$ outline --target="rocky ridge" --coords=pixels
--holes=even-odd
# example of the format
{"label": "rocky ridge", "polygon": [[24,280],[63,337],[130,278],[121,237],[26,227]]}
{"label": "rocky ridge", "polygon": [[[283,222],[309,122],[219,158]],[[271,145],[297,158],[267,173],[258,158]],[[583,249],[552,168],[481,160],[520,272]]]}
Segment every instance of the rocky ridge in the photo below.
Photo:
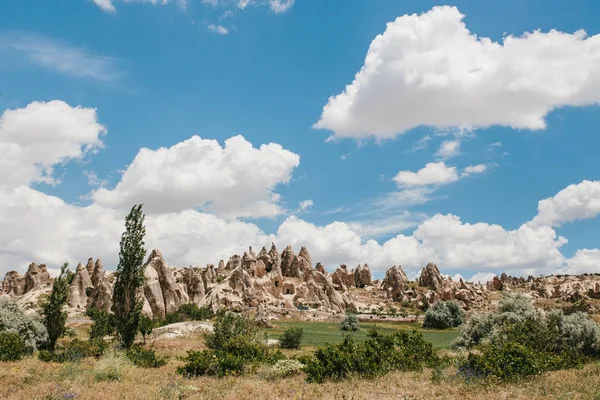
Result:
{"label": "rocky ridge", "polygon": [[[475,284],[443,276],[435,264],[429,263],[422,270],[417,280],[411,283],[401,266],[393,266],[387,270],[382,280],[373,280],[369,266],[365,264],[352,270],[343,264],[330,274],[320,262],[313,266],[309,251],[303,246],[296,255],[290,245],[280,252],[273,243],[269,251],[264,247],[256,254],[251,247],[242,255],[232,255],[226,263],[223,259],[215,266],[181,268],[169,266],[159,250],[152,250],[145,264],[145,281],[138,294],[144,300],[143,313],[161,319],[168,313],[176,311],[183,303],[194,303],[200,306],[206,305],[216,310],[224,307],[239,311],[256,307],[261,324],[269,325],[266,308],[284,310],[309,309],[335,316],[350,310],[355,311],[388,305],[398,302],[408,306],[421,308],[442,300],[456,300],[467,310],[489,309],[494,292],[516,290],[529,293],[535,299],[555,299],[572,302],[583,299],[600,299],[600,274],[592,275],[515,278],[503,274],[485,285]],[[70,288],[69,311],[71,315],[83,313],[89,306],[109,311],[111,307],[114,274],[104,270],[102,261],[89,258],[85,266],[81,263],[77,266]],[[0,286],[0,295],[15,297],[18,302],[33,302],[51,289],[52,280],[45,265],[31,263],[24,277],[15,271],[8,272]]]}

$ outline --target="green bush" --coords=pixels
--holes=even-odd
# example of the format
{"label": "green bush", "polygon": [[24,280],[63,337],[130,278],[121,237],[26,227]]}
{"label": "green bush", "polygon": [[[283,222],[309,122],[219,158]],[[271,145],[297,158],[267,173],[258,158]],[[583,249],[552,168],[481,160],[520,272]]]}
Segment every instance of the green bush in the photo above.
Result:
{"label": "green bush", "polygon": [[91,308],[86,311],[86,315],[91,318],[93,322],[90,331],[90,339],[103,338],[106,336],[114,336],[116,332],[116,325],[114,315],[105,311],[94,308]]}
{"label": "green bush", "polygon": [[476,314],[461,329],[461,335],[455,343],[456,347],[472,348],[476,346],[481,346],[481,354],[471,355],[461,365],[461,374],[467,377],[480,375],[482,377],[495,376],[502,380],[512,380],[521,377],[533,375],[549,370],[578,367],[589,360],[600,359],[600,326],[585,313],[575,312],[566,316],[562,310],[555,310],[547,313],[535,310],[529,299],[520,295],[505,297],[501,302],[496,314]]}
{"label": "green bush", "polygon": [[158,368],[163,366],[167,364],[167,360],[165,358],[157,357],[154,350],[148,350],[138,345],[134,345],[129,349],[127,350],[126,355],[136,366],[144,368]]}
{"label": "green bush", "polygon": [[210,319],[215,316],[212,310],[209,306],[204,306],[200,307],[194,303],[188,303],[186,304],[182,304],[177,311],[171,313],[167,313],[164,320],[161,323],[162,326],[176,323],[190,321],[201,321]]}
{"label": "green bush", "polygon": [[464,312],[455,301],[439,301],[427,310],[425,314],[425,318],[423,324],[423,328],[446,329],[453,327],[457,327],[463,323],[464,316]]}
{"label": "green bush", "polygon": [[234,354],[222,351],[208,350],[206,351],[189,351],[187,357],[183,360],[187,363],[177,369],[178,373],[188,377],[200,376],[204,375],[220,377],[235,375],[241,375],[247,362],[244,358]]}
{"label": "green bush", "polygon": [[24,342],[28,352],[32,352],[34,350],[44,346],[48,340],[48,333],[44,325],[37,319],[24,313],[16,303],[9,299],[0,296],[0,332],[13,333],[18,334]]}
{"label": "green bush", "polygon": [[64,347],[63,351],[50,352],[52,351],[40,351],[38,357],[41,361],[62,363],[67,362],[76,362],[89,357],[100,358],[104,353],[108,347],[108,344],[101,339],[96,339],[88,341],[83,341],[78,339],[74,339]]}
{"label": "green bush", "polygon": [[282,335],[279,340],[280,347],[288,349],[296,349],[300,348],[301,343],[304,332],[301,327],[290,327],[284,331]]}
{"label": "green bush", "polygon": [[361,343],[356,343],[349,334],[341,343],[333,345],[327,345],[317,350],[313,356],[302,357],[298,360],[305,365],[304,371],[308,374],[307,381],[321,383],[327,380],[339,381],[354,376],[365,378],[374,378],[393,371],[420,371],[425,365],[434,365],[438,358],[431,343],[427,342],[420,333],[414,331],[410,333],[402,331],[391,334],[384,334],[376,330],[369,330],[368,339]]}
{"label": "green bush", "polygon": [[[221,311],[218,315],[213,327],[213,331],[205,335],[205,344],[211,349],[228,351],[230,347],[239,345],[239,340],[251,342],[256,342],[261,332],[260,327],[247,317],[243,315],[227,311]],[[238,340],[238,344],[234,343]]]}
{"label": "green bush", "polygon": [[358,317],[354,314],[348,314],[344,319],[341,324],[341,328],[340,329],[344,331],[356,332],[360,329],[359,324]]}
{"label": "green bush", "polygon": [[0,361],[4,362],[9,361],[16,361],[20,360],[25,353],[27,353],[27,347],[25,343],[21,337],[16,333],[0,332]]}
{"label": "green bush", "polygon": [[154,327],[155,323],[152,319],[145,315],[141,315],[139,324],[138,329],[143,338],[144,343],[146,343],[146,337],[151,334]]}
{"label": "green bush", "polygon": [[201,352],[190,350],[184,360],[186,364],[178,369],[179,373],[185,376],[191,376],[208,375],[220,377],[228,375],[241,375],[249,364],[274,363],[284,356],[279,352],[274,352],[265,345],[265,337],[259,327],[252,321],[244,316],[230,312],[222,311],[218,315],[213,328],[213,332],[205,335],[205,343],[209,349]]}
{"label": "green bush", "polygon": [[563,361],[560,357],[546,353],[541,353],[536,351],[531,348],[520,343],[512,342],[488,344],[483,347],[480,354],[469,354],[465,360],[459,363],[458,373],[467,379],[474,378],[487,378],[492,376],[504,381],[512,381],[524,377],[536,375],[540,374],[546,371],[557,369],[563,365]]}

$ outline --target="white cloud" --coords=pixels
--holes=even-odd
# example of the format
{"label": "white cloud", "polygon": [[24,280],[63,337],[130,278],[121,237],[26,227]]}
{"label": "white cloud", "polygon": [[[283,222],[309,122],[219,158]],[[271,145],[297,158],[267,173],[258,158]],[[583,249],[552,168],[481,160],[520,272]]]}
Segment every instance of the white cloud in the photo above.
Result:
{"label": "white cloud", "polygon": [[494,277],[498,275],[498,274],[491,272],[479,272],[475,274],[467,281],[474,283],[479,283],[484,284],[493,280]]}
{"label": "white cloud", "polygon": [[447,140],[442,143],[439,149],[436,153],[436,156],[443,159],[447,159],[456,156],[460,154],[459,150],[461,142],[458,140]]}
{"label": "white cloud", "polygon": [[[104,11],[111,13],[116,12],[116,7],[115,9],[114,3],[118,0],[93,0],[94,3]],[[126,3],[149,3],[155,5],[165,5],[169,3],[169,0],[122,0]],[[185,8],[187,4],[186,0],[176,0],[180,7]]]}
{"label": "white cloud", "polygon": [[203,139],[196,136],[170,147],[154,150],[142,148],[124,173],[119,183],[113,190],[102,188],[93,193],[92,197],[98,204],[108,207],[128,209],[134,204],[143,203],[147,211],[152,213],[178,212],[187,209],[199,207],[225,218],[277,216],[284,211],[278,204],[279,196],[273,191],[276,185],[289,183],[293,171],[299,164],[299,156],[274,143],[255,148],[243,136],[239,135],[226,140],[223,148],[216,140]]}
{"label": "white cloud", "polygon": [[433,138],[429,135],[425,135],[416,142],[414,146],[410,149],[406,151],[404,151],[408,153],[417,151],[428,147],[428,142]]}
{"label": "white cloud", "polygon": [[600,249],[582,249],[577,251],[575,255],[567,260],[567,264],[565,268],[561,269],[559,272],[563,274],[600,273]]}
{"label": "white cloud", "polygon": [[33,102],[24,108],[4,111],[0,118],[0,174],[3,178],[0,182],[0,187],[11,188],[21,185],[28,185],[35,182],[42,182],[50,184],[58,183],[53,174],[53,166],[74,159],[80,159],[90,152],[102,146],[102,142],[100,138],[107,130],[98,122],[96,110],[91,108],[73,107],[64,102],[56,100],[48,102]]}
{"label": "white cloud", "polygon": [[447,184],[458,180],[459,178],[456,167],[447,167],[444,162],[431,162],[426,164],[426,166],[417,172],[407,171],[402,171],[398,172],[394,179],[397,184],[408,187],[413,186],[419,186],[437,184]]}
{"label": "white cloud", "polygon": [[[156,206],[162,213],[149,213],[146,220],[148,249],[160,248],[170,264],[177,265],[204,265],[243,251],[250,245],[259,248],[274,241],[281,249],[290,243],[297,251],[301,245],[307,246],[315,261],[322,261],[331,271],[342,262],[352,266],[367,262],[379,275],[393,264],[401,264],[412,276],[429,261],[437,263],[443,271],[453,270],[465,276],[478,271],[506,271],[514,275],[550,273],[564,269],[582,271],[597,267],[600,250],[581,250],[567,260],[559,249],[568,241],[557,234],[551,226],[535,223],[526,223],[513,230],[483,222],[470,224],[451,214],[439,214],[429,217],[400,213],[377,226],[363,222],[347,223],[337,221],[320,227],[292,215],[282,222],[275,235],[265,234],[256,224],[225,219],[221,216],[260,214],[265,203],[278,207],[273,191],[275,184],[287,182],[300,157],[276,144],[263,145],[257,148],[240,136],[229,139],[222,148],[216,141],[195,137],[171,147],[156,150],[142,149],[124,173],[121,181],[112,191],[94,192],[95,203],[84,207],[73,205],[29,187],[32,182],[53,178],[47,172],[57,164],[84,157],[87,148],[100,146],[99,136],[106,130],[97,121],[95,109],[74,108],[60,101],[47,103],[33,103],[23,109],[4,112],[0,126],[0,142],[21,147],[23,153],[31,155],[1,175],[10,177],[10,184],[0,185],[0,272],[24,267],[31,261],[46,263],[53,268],[66,261],[73,263],[92,257],[102,257],[108,269],[115,268],[118,256],[118,245],[125,214],[133,203],[145,203],[149,212]],[[383,242],[367,238],[416,226],[411,234],[399,234]],[[51,149],[53,156],[45,159],[38,152],[37,143]],[[206,202],[211,202],[207,207],[217,216],[190,209]],[[557,211],[548,221],[565,221],[564,206]],[[551,199],[553,203],[563,203],[560,193],[573,191],[570,186]],[[569,212],[565,214],[573,220],[590,212]],[[31,169],[31,161],[40,157],[44,164]],[[480,166],[470,166],[463,171],[479,172]],[[431,190],[418,185],[408,190]],[[6,148],[0,154],[11,154],[12,148]],[[589,185],[584,181],[574,193]],[[14,177],[21,169],[26,172]],[[422,192],[412,198],[425,196]]]}
{"label": "white cloud", "polygon": [[477,173],[482,173],[486,171],[487,171],[488,167],[487,165],[481,164],[476,164],[478,165],[474,165],[465,167],[461,176],[466,176]]}
{"label": "white cloud", "polygon": [[271,9],[274,13],[283,13],[287,11],[291,8],[293,7],[295,0],[269,0],[269,5]]}
{"label": "white cloud", "polygon": [[506,230],[502,226],[483,222],[472,224],[462,222],[459,217],[450,214],[442,216],[438,214],[426,221],[417,228],[413,234],[416,239],[420,241],[422,247],[429,250],[432,261],[436,261],[445,268],[465,269],[475,271],[483,269],[519,270],[523,271],[527,269],[547,270],[557,268],[564,262],[564,258],[558,249],[568,241],[564,238],[556,235],[555,231],[549,227],[534,227],[525,223],[515,230]]}
{"label": "white cloud", "polygon": [[111,81],[115,79],[121,74],[118,60],[109,56],[101,55],[80,47],[76,47],[64,42],[48,38],[42,35],[19,33],[0,34],[0,56],[7,62],[14,62],[18,64],[29,62],[60,73],[79,78],[87,78],[102,81]]}
{"label": "white cloud", "polygon": [[222,25],[209,24],[208,29],[209,31],[223,35],[227,35],[229,32],[227,28]]}
{"label": "white cloud", "polygon": [[387,24],[386,30],[372,41],[363,66],[343,92],[329,99],[315,128],[332,130],[334,138],[392,138],[412,128],[423,125],[441,128],[454,127],[464,128],[500,125],[532,130],[545,128],[545,116],[556,107],[596,104],[600,99],[600,34],[588,38],[582,30],[571,34],[557,31],[524,33],[521,37],[505,36],[501,44],[471,33],[462,21],[464,17],[456,7],[440,6],[420,15],[404,15]]}
{"label": "white cloud", "polygon": [[301,201],[299,205],[299,209],[302,211],[305,211],[311,208],[314,204],[312,200],[308,199],[308,200]]}
{"label": "white cloud", "polygon": [[533,224],[538,224],[552,226],[559,226],[563,223],[577,220],[593,218],[600,215],[600,181],[591,181],[585,180],[578,184],[571,184],[559,192],[553,197],[541,200],[538,204],[538,214],[533,220]]}
{"label": "white cloud", "polygon": [[114,12],[117,10],[116,9],[112,3],[112,0],[93,0],[94,3],[104,11],[109,12]]}

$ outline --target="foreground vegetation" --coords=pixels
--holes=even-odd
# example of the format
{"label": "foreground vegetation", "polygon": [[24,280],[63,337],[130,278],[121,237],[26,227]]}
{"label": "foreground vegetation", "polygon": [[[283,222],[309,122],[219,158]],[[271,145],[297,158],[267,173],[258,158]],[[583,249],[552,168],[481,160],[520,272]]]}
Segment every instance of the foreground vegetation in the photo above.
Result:
{"label": "foreground vegetation", "polygon": [[[200,377],[189,379],[182,378],[175,370],[182,362],[172,358],[167,365],[156,369],[143,369],[122,361],[85,359],[77,363],[58,364],[42,362],[34,358],[27,358],[20,362],[2,363],[0,370],[0,398],[11,400],[34,399],[71,399],[92,400],[125,398],[134,400],[165,399],[306,399],[424,399],[440,398],[447,399],[596,399],[600,398],[600,363],[589,364],[581,369],[550,372],[535,378],[512,383],[494,384],[470,383],[456,377],[456,369],[452,367],[445,368],[440,378],[432,379],[435,371],[427,368],[422,372],[394,372],[374,380],[352,378],[346,381],[317,384],[307,383],[304,374],[271,381],[263,374],[224,378]],[[110,376],[110,363],[121,373],[119,380],[103,380],[105,376]]]}

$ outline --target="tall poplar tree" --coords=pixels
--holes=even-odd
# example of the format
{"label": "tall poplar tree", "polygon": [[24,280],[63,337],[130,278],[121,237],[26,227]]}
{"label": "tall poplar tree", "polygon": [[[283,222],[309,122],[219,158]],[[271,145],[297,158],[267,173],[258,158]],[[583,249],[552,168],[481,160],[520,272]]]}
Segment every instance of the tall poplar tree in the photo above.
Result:
{"label": "tall poplar tree", "polygon": [[47,349],[54,352],[57,340],[65,334],[66,330],[65,324],[67,317],[67,313],[64,308],[68,301],[69,297],[69,285],[71,278],[68,269],[68,263],[64,263],[61,268],[59,276],[54,279],[52,291],[42,310],[43,321],[48,333]]}
{"label": "tall poplar tree", "polygon": [[116,278],[114,286],[112,310],[115,316],[116,328],[121,344],[125,348],[129,348],[133,344],[140,322],[143,303],[136,295],[137,289],[143,285],[144,279],[144,271],[143,264],[146,253],[144,239],[146,233],[144,223],[145,216],[142,210],[142,205],[135,205],[127,216],[125,222],[126,230],[122,235],[120,244],[119,263],[115,274]]}

